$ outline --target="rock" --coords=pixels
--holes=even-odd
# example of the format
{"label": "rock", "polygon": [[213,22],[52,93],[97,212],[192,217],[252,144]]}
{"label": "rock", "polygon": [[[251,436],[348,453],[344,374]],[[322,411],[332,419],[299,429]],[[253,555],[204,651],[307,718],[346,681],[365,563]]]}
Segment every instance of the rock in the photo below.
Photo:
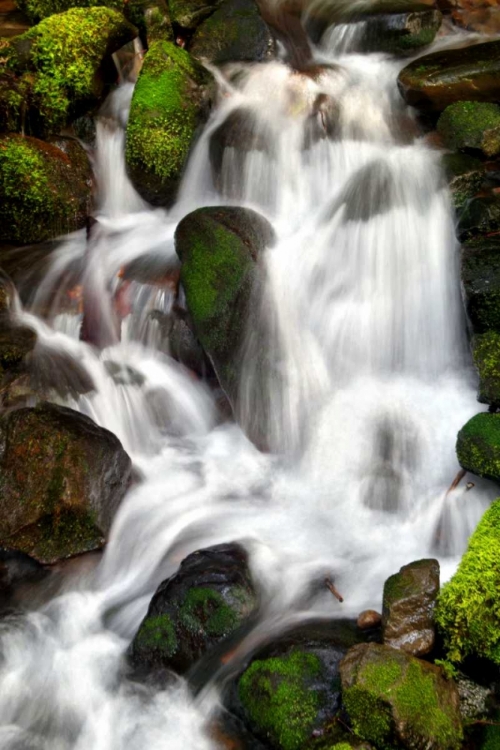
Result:
{"label": "rock", "polygon": [[208,114],[212,76],[184,50],[168,42],[154,42],[148,51],[134,91],[126,134],[126,161],[130,176],[140,194],[153,205],[167,205],[173,202],[184,167],[197,130]]}
{"label": "rock", "polygon": [[[457,571],[450,581],[443,586],[438,599],[435,615],[438,627],[443,637],[448,657],[452,662],[461,662],[466,657],[472,654],[488,659],[496,664],[500,664],[500,609],[498,602],[500,587],[500,568],[498,562],[498,550],[500,542],[500,500],[496,500],[484,514],[478,526],[470,538],[467,550],[461,561]],[[479,417],[487,417],[489,424],[484,431],[489,431],[488,440],[497,438],[495,430],[499,430],[500,415],[484,414],[473,418],[466,427],[477,421]]]}
{"label": "rock", "polygon": [[[55,146],[33,138],[11,134],[0,136],[0,239],[25,244],[42,241],[83,227],[90,209],[91,193],[91,169],[82,148],[76,142],[68,155]],[[84,155],[80,158],[75,157],[77,152]]]}
{"label": "rock", "polygon": [[183,674],[205,654],[231,634],[256,610],[258,601],[249,570],[246,553],[240,545],[234,543],[220,545],[195,552],[188,556],[174,575],[159,586],[151,602],[148,611],[132,643],[131,656],[133,664],[144,670],[167,668]]}
{"label": "rock", "polygon": [[239,61],[257,62],[273,57],[275,52],[275,43],[269,28],[262,18],[260,14],[255,0],[223,0],[215,12],[198,27],[192,39],[189,50],[195,57],[217,64]]}
{"label": "rock", "polygon": [[359,614],[357,621],[357,626],[362,630],[366,630],[378,627],[382,624],[382,615],[378,612],[374,610],[365,610]]}
{"label": "rock", "polygon": [[496,35],[500,33],[500,16],[497,6],[496,0],[491,0],[492,7],[479,7],[467,9],[457,9],[452,12],[452,18],[455,24],[470,31],[477,32],[481,34],[492,36]]}
{"label": "rock", "polygon": [[468,202],[461,213],[457,229],[457,233],[462,242],[478,235],[483,235],[493,234],[500,231],[500,194],[493,194],[491,195],[476,197]]}
{"label": "rock", "polygon": [[461,274],[466,310],[474,332],[478,334],[483,333],[489,330],[494,330],[500,333],[500,238],[484,238],[480,237],[465,243],[462,250],[461,267]]}
{"label": "rock", "polygon": [[459,101],[479,101],[494,102],[500,99],[500,40],[447,51],[434,53],[417,59],[404,68],[399,75],[398,84],[401,94],[407,103],[425,111],[443,111],[447,106]]}
{"label": "rock", "polygon": [[442,160],[442,164],[451,194],[454,207],[457,212],[461,211],[468,200],[475,196],[479,191],[485,178],[485,172],[483,164],[480,160],[466,154],[458,153],[448,153],[443,155]]}
{"label": "rock", "polygon": [[26,372],[25,359],[33,350],[37,339],[36,333],[32,329],[22,326],[16,326],[5,320],[0,318],[0,380],[3,388],[7,381],[12,379]]}
{"label": "rock", "polygon": [[473,353],[474,363],[479,375],[478,402],[489,404],[495,409],[500,409],[500,333],[493,331],[487,331],[486,333],[478,335],[473,338]]}
{"label": "rock", "polygon": [[185,291],[187,305],[199,340],[212,363],[221,385],[234,409],[238,394],[238,367],[248,319],[254,314],[261,277],[258,261],[261,252],[274,242],[274,231],[267,220],[251,209],[220,206],[199,209],[187,215],[178,225],[175,236],[176,250],[181,260],[181,282]]}
{"label": "rock", "polygon": [[359,632],[354,622],[340,621],[336,623],[307,623],[290,631],[277,641],[266,646],[258,652],[238,680],[235,699],[237,712],[255,735],[268,746],[277,750],[297,750],[316,747],[315,737],[323,739],[319,747],[330,747],[343,737],[342,729],[335,720],[341,709],[339,671],[339,664],[351,646],[360,640]]}
{"label": "rock", "polygon": [[384,644],[416,656],[424,656],[433,649],[435,642],[435,630],[433,616],[436,599],[439,592],[439,564],[437,560],[424,559],[403,566],[398,573],[387,579],[384,586],[382,627]]}
{"label": "rock", "polygon": [[221,0],[169,0],[168,5],[172,22],[183,29],[192,31],[205,19],[212,14],[219,4]]}
{"label": "rock", "polygon": [[500,153],[500,106],[491,103],[468,101],[463,101],[450,105],[441,115],[437,124],[437,129],[447,146],[451,149],[474,149],[481,150],[486,156],[491,157]]}
{"label": "rock", "polygon": [[455,677],[460,700],[460,709],[463,720],[471,720],[484,717],[488,712],[488,701],[491,695],[491,690],[471,680],[461,673],[458,673],[456,679]]}
{"label": "rock", "polygon": [[[72,120],[80,116],[100,102],[116,78],[116,72],[111,57],[114,52],[137,35],[137,29],[123,18],[117,11],[103,7],[75,8],[45,19],[25,33],[11,41],[9,48],[5,51],[8,69],[20,77],[19,85],[24,93],[23,111],[29,134],[40,135],[58,132]],[[15,117],[18,107],[16,102],[11,117]]]}
{"label": "rock", "polygon": [[357,645],[351,649],[340,665],[343,701],[349,715],[355,734],[379,747],[401,746],[410,750],[459,750],[463,738],[457,689],[453,682],[445,679],[440,669],[401,651],[382,645],[372,643]]}
{"label": "rock", "polygon": [[0,614],[4,603],[9,603],[12,596],[18,587],[27,584],[35,583],[46,577],[47,573],[46,569],[39,563],[35,560],[21,552],[15,550],[0,548]]}
{"label": "rock", "polygon": [[468,421],[458,434],[456,447],[458,460],[462,468],[477,475],[498,481],[500,480],[500,414],[488,413],[484,412],[476,415]]}
{"label": "rock", "polygon": [[123,0],[15,0],[18,6],[26,16],[30,19],[32,23],[37,23],[41,20],[55,14],[61,13],[76,7],[81,8],[85,8],[101,6],[117,10],[123,13],[125,4]]}
{"label": "rock", "polygon": [[442,15],[438,10],[430,9],[403,13],[390,13],[386,14],[380,13],[362,18],[366,26],[366,31],[360,42],[360,48],[365,52],[385,52],[391,54],[407,54],[432,43],[442,22]]}
{"label": "rock", "polygon": [[60,559],[102,547],[115,512],[128,486],[131,475],[131,462],[118,440],[113,434],[98,426],[89,418],[70,409],[43,402],[35,408],[27,408],[8,413],[0,419],[0,544],[27,553],[42,563],[52,563]]}
{"label": "rock", "polygon": [[174,36],[169,13],[165,0],[147,0],[144,4],[143,11],[145,31],[148,47],[155,41],[174,41]]}

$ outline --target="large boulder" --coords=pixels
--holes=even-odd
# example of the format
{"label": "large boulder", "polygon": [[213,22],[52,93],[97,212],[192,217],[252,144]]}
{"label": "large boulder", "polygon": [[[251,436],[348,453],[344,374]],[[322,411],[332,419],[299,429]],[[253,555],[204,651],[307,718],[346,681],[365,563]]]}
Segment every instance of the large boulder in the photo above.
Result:
{"label": "large boulder", "polygon": [[182,675],[203,656],[242,625],[256,609],[258,601],[248,565],[247,556],[242,546],[233,543],[220,545],[195,552],[188,556],[174,575],[159,586],[151,602],[147,613],[132,643],[131,657],[135,666],[144,671],[168,668]]}
{"label": "large boulder", "polygon": [[213,80],[210,74],[184,50],[169,42],[158,41],[153,43],[147,53],[134,91],[126,134],[126,159],[128,171],[135,186],[141,195],[153,205],[167,205],[173,202],[186,161],[198,128],[207,117]]}
{"label": "large boulder", "polygon": [[369,16],[363,17],[365,32],[358,43],[363,52],[384,52],[394,54],[407,54],[432,43],[441,24],[442,18],[441,13],[435,9],[428,9],[402,13],[379,13]]}
{"label": "large boulder", "polygon": [[90,165],[82,148],[75,141],[67,153],[56,146],[33,138],[12,134],[0,136],[0,239],[25,244],[42,241],[81,228],[85,223],[90,208],[92,179]]}
{"label": "large boulder", "polygon": [[[436,622],[442,634],[449,659],[454,662],[460,662],[469,655],[475,655],[487,658],[496,664],[500,664],[500,608],[499,603],[500,581],[500,558],[498,552],[500,544],[500,500],[496,500],[486,512],[475,531],[470,538],[467,550],[461,561],[457,571],[450,581],[441,589],[436,609]],[[488,415],[495,419],[497,415]]]}
{"label": "large boulder", "polygon": [[172,23],[184,30],[192,32],[199,24],[214,12],[222,0],[168,0],[168,5]]}
{"label": "large boulder", "polygon": [[460,153],[445,153],[442,158],[442,164],[451,194],[453,205],[456,211],[460,212],[468,201],[478,193],[485,178],[485,172],[483,164],[480,160],[468,154]]}
{"label": "large boulder", "polygon": [[456,449],[459,462],[463,469],[480,476],[499,481],[500,477],[500,414],[483,412],[470,419],[458,433]]}
{"label": "large boulder", "polygon": [[254,62],[268,59],[274,55],[274,40],[269,28],[261,16],[255,0],[223,0],[215,12],[198,27],[194,35],[189,48],[191,53],[196,57],[217,64],[236,61],[245,61]]}
{"label": "large boulder", "polygon": [[500,107],[492,103],[464,101],[450,105],[441,115],[438,121],[437,128],[445,143],[450,149],[473,149],[482,151],[485,156],[491,157],[500,153]]}
{"label": "large boulder", "polygon": [[435,645],[434,608],[439,589],[440,570],[438,560],[425,559],[414,562],[402,567],[399,572],[385,581],[383,597],[383,616],[382,623],[384,644],[402,650],[415,656],[423,656],[429,653]]}
{"label": "large boulder", "polygon": [[352,648],[340,665],[343,701],[349,715],[355,735],[373,743],[378,748],[391,748],[401,746],[410,750],[459,750],[463,739],[458,692],[453,682],[445,678],[440,669],[401,651],[385,646],[372,643],[358,645]]}
{"label": "large boulder", "polygon": [[0,421],[0,544],[29,554],[40,562],[51,563],[63,558],[102,547],[116,510],[129,484],[131,476],[131,462],[118,440],[113,434],[98,426],[89,418],[70,409],[43,402],[35,408],[25,408],[6,414]]}
{"label": "large boulder", "polygon": [[500,195],[494,193],[490,195],[480,196],[476,197],[468,202],[460,216],[457,231],[459,238],[464,241],[479,235],[487,235],[497,233],[500,229]]}
{"label": "large boulder", "polygon": [[459,101],[479,101],[494,102],[500,99],[500,41],[493,41],[468,47],[429,54],[412,62],[401,71],[398,80],[398,86],[406,102],[411,105],[427,111],[442,111],[449,105]]}
{"label": "large boulder", "polygon": [[199,209],[187,215],[178,225],[175,236],[176,251],[182,263],[181,272],[181,281],[185,291],[187,305],[198,337],[213,365],[221,385],[233,406],[237,403],[239,376],[238,368],[248,320],[255,312],[261,277],[259,257],[263,250],[274,242],[274,231],[267,220],[251,209],[219,206]]}
{"label": "large boulder", "polygon": [[484,238],[480,237],[465,243],[462,250],[461,267],[461,274],[466,310],[474,332],[479,334],[491,330],[500,331],[500,240],[496,238]]}
{"label": "large boulder", "polygon": [[479,375],[478,402],[489,404],[495,409],[500,409],[500,334],[496,331],[488,331],[473,337],[473,353],[474,363]]}

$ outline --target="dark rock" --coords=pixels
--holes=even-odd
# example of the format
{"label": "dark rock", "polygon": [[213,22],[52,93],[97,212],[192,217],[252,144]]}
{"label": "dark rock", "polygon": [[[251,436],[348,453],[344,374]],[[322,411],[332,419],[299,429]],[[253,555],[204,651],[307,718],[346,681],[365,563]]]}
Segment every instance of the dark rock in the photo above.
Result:
{"label": "dark rock", "polygon": [[449,105],[459,101],[479,101],[494,102],[500,99],[500,40],[457,49],[434,53],[417,59],[402,70],[397,81],[402,95],[407,103],[426,111],[442,111]]}
{"label": "dark rock", "polygon": [[466,154],[456,153],[448,153],[443,155],[442,159],[442,163],[451,194],[454,207],[457,212],[460,212],[469,199],[473,198],[479,191],[485,178],[485,170],[483,164],[480,160]]}
{"label": "dark rock", "polygon": [[222,0],[168,0],[168,5],[171,19],[174,24],[183,29],[191,32],[205,19],[212,14]]}
{"label": "dark rock", "polygon": [[479,476],[498,481],[500,480],[500,414],[486,413],[480,413],[468,421],[458,434],[456,448],[458,460],[462,468]]}
{"label": "dark rock", "polygon": [[40,562],[51,563],[63,558],[102,547],[105,535],[109,530],[115,512],[129,484],[131,473],[131,462],[117,438],[105,429],[99,427],[89,418],[66,408],[47,403],[33,408],[20,409],[4,416],[0,421],[0,544],[28,553]]}
{"label": "dark rock", "polygon": [[47,575],[45,568],[38,562],[24,553],[14,550],[4,548],[0,548],[0,599],[4,596],[8,596],[14,591],[17,586],[28,583],[39,581]]}
{"label": "dark rock", "polygon": [[255,0],[223,0],[215,12],[198,27],[192,39],[189,50],[195,57],[217,64],[239,61],[256,62],[274,57],[275,48],[274,39],[267,25],[260,14]]}
{"label": "dark rock", "polygon": [[362,630],[367,630],[381,626],[382,620],[382,615],[378,612],[374,610],[365,610],[359,614],[357,621],[357,626]]}
{"label": "dark rock", "polygon": [[414,750],[459,750],[463,738],[457,689],[452,681],[445,679],[440,669],[399,650],[373,643],[357,645],[350,650],[340,665],[343,701],[349,715],[355,734],[379,747],[402,747]]}
{"label": "dark rock", "polygon": [[474,363],[479,375],[478,402],[485,403],[491,405],[493,409],[500,409],[500,333],[493,331],[488,331],[485,333],[474,336],[473,341],[473,353]]}
{"label": "dark rock", "polygon": [[500,231],[500,195],[494,193],[493,195],[477,197],[468,202],[460,216],[457,232],[462,242],[478,235],[484,235],[493,234]]}
{"label": "dark rock", "polygon": [[432,43],[441,24],[442,18],[441,13],[433,8],[406,13],[383,14],[381,13],[369,16],[363,16],[363,20],[366,25],[366,31],[359,43],[361,49],[365,52],[384,52],[394,54],[410,54],[422,47]]}
{"label": "dark rock", "polygon": [[460,699],[460,709],[463,720],[466,721],[483,718],[488,712],[489,708],[488,704],[491,693],[491,689],[475,682],[464,675],[465,674],[458,673],[456,680],[457,687]]}
{"label": "dark rock", "polygon": [[382,628],[383,626],[383,640],[386,645],[402,650],[415,656],[424,656],[433,649],[435,642],[435,629],[433,617],[436,600],[439,592],[439,564],[437,560],[420,560],[402,567],[399,572],[387,579],[384,586]]}
{"label": "dark rock", "polygon": [[462,250],[461,272],[466,310],[474,332],[478,334],[491,330],[500,332],[500,238],[477,238],[465,243]]}
{"label": "dark rock", "polygon": [[441,114],[437,124],[437,129],[447,146],[451,149],[470,149],[481,150],[487,158],[500,154],[500,106],[491,103],[468,101],[461,101],[451,105]]}
{"label": "dark rock", "polygon": [[193,553],[184,560],[176,574],[161,584],[151,601],[148,611],[132,643],[131,656],[134,665],[144,671],[168,668],[182,675],[204,655],[239,628],[256,609],[258,601],[249,570],[245,551],[237,544],[223,544]]}

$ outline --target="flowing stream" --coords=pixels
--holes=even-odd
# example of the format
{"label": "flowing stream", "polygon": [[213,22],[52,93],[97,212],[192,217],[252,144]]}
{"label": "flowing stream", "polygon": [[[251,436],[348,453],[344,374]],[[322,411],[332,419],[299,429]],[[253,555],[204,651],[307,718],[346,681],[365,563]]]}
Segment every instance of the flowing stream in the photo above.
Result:
{"label": "flowing stream", "polygon": [[[235,66],[225,75],[217,73],[221,98],[192,154],[177,203],[170,212],[145,205],[127,179],[123,156],[124,132],[133,86],[126,82],[113,94],[97,124],[95,171],[99,186],[97,222],[88,239],[84,230],[61,240],[31,302],[17,312],[20,320],[38,331],[35,363],[69,395],[51,397],[89,415],[120,438],[141,477],[122,503],[103,556],[95,565],[68,575],[29,612],[0,622],[0,748],[22,750],[203,750],[214,745],[205,728],[218,703],[216,680],[194,699],[182,680],[161,690],[132,682],[127,675],[126,652],[158,584],[172,573],[191,550],[238,539],[246,546],[263,602],[260,620],[250,640],[306,616],[355,616],[366,607],[380,608],[383,580],[403,564],[428,555],[440,558],[443,580],[451,575],[471,533],[492,495],[487,482],[446,493],[459,468],[455,456],[455,433],[478,409],[460,295],[457,245],[449,196],[440,169],[440,153],[428,146],[396,89],[397,74],[404,61],[356,52],[358,34],[339,26],[328,31],[314,52],[319,71],[313,76],[295,74],[282,62]],[[257,422],[273,451],[259,453],[236,424],[220,421],[213,392],[169,356],[155,311],[168,315],[173,303],[172,289],[133,282],[127,287],[120,338],[112,309],[125,293],[119,269],[153,251],[175,267],[174,230],[180,218],[196,207],[223,203],[251,206],[265,215],[277,230],[278,242],[264,257],[267,283],[260,318],[252,322],[241,372],[240,420]],[[81,314],[65,293],[77,285],[93,297],[101,350],[79,340]],[[219,149],[215,169],[213,145],[225,121],[244,111],[247,142]],[[346,600],[340,605],[327,590],[310,596],[310,582],[330,574]],[[92,392],[77,393],[75,370],[94,384]],[[267,352],[266,367],[254,365],[261,348]]]}

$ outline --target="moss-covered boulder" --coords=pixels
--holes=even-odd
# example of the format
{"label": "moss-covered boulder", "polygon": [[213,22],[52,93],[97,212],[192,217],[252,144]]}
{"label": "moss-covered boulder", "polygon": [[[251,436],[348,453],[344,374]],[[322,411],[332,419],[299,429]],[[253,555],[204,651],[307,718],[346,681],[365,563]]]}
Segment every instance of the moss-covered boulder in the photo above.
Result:
{"label": "moss-covered boulder", "polygon": [[500,99],[500,41],[493,41],[464,48],[434,53],[417,59],[404,68],[399,75],[398,84],[401,93],[407,103],[426,111],[443,111],[447,106],[459,101],[472,101],[495,102]]}
{"label": "moss-covered boulder", "polygon": [[107,7],[122,12],[124,11],[125,4],[124,0],[16,0],[16,4],[31,21],[36,24],[41,20],[53,15],[64,12],[73,8]]}
{"label": "moss-covered boulder", "polygon": [[[500,609],[499,602],[500,580],[500,500],[496,500],[486,512],[469,541],[467,550],[460,563],[458,570],[449,582],[445,584],[439,596],[436,611],[436,621],[443,636],[449,659],[454,662],[460,662],[469,655],[482,656],[500,665]],[[500,423],[500,415],[478,415],[491,418],[492,423]],[[500,424],[494,428],[500,430]]]}
{"label": "moss-covered boulder", "polygon": [[255,0],[223,0],[215,12],[199,26],[194,35],[189,48],[194,57],[218,64],[235,61],[247,61],[251,62],[265,60],[274,56],[275,49],[274,40],[269,28],[261,16]]}
{"label": "moss-covered boulder", "polygon": [[[87,111],[101,101],[111,83],[116,80],[116,72],[111,57],[114,52],[137,35],[137,29],[115,10],[104,7],[76,8],[48,17],[25,33],[10,42],[9,49],[5,50],[6,68],[20,78],[17,86],[24,90],[25,118],[32,134],[56,133],[69,122]],[[14,117],[18,104],[14,102],[10,117]]]}
{"label": "moss-covered boulder", "polygon": [[355,735],[372,742],[380,750],[389,750],[401,746],[410,750],[459,750],[463,738],[459,706],[459,697],[455,685],[444,677],[440,669],[403,652],[389,647],[372,643],[358,645],[352,648],[340,665],[343,701],[349,715]]}
{"label": "moss-covered boulder", "polygon": [[184,30],[192,32],[200,23],[213,13],[217,6],[220,4],[221,0],[168,0],[168,5],[172,23]]}
{"label": "moss-covered boulder", "polygon": [[437,129],[447,146],[452,149],[470,149],[481,150],[486,156],[491,157],[500,153],[500,106],[492,103],[469,101],[465,102],[457,102],[447,107],[438,120]]}
{"label": "moss-covered boulder", "polygon": [[494,193],[489,195],[475,197],[466,204],[460,216],[457,231],[459,238],[463,241],[478,236],[492,235],[500,231],[500,195]]}
{"label": "moss-covered boulder", "polygon": [[483,412],[470,419],[458,433],[456,449],[459,462],[464,469],[480,476],[499,481],[500,477],[500,414]]}
{"label": "moss-covered boulder", "polygon": [[131,656],[134,665],[144,671],[167,668],[182,674],[204,655],[239,628],[256,609],[258,602],[248,565],[247,556],[243,548],[237,544],[224,544],[194,552],[182,562],[178,572],[160,585],[151,602],[147,613],[132,643]]}
{"label": "moss-covered boulder", "polygon": [[126,134],[126,159],[128,171],[137,189],[144,198],[154,205],[166,205],[173,202],[186,161],[198,128],[208,115],[212,86],[212,76],[184,50],[168,42],[155,42],[148,51],[134,91]]}
{"label": "moss-covered boulder", "polygon": [[415,656],[427,655],[435,645],[435,631],[433,615],[436,600],[439,590],[440,571],[438,560],[424,559],[403,566],[400,570],[385,581],[383,596],[383,614],[382,623],[384,644],[402,650]]}
{"label": "moss-covered boulder", "polygon": [[258,303],[261,269],[258,259],[263,250],[274,242],[274,231],[267,220],[251,209],[221,206],[199,209],[187,215],[178,225],[175,236],[176,251],[181,260],[181,282],[185,290],[187,306],[199,339],[214,367],[222,387],[234,408],[238,399],[239,365],[248,319],[257,312],[255,307]]}
{"label": "moss-covered boulder", "polygon": [[77,143],[73,142],[66,152],[56,146],[33,138],[12,134],[0,136],[0,240],[24,244],[43,241],[80,228],[84,225],[90,209],[91,193],[91,169],[84,151]]}
{"label": "moss-covered boulder", "polygon": [[360,41],[360,50],[371,52],[384,52],[392,54],[411,54],[416,50],[432,43],[442,22],[442,15],[437,9],[427,9],[403,13],[379,13],[369,16],[362,16],[366,31]]}
{"label": "moss-covered boulder", "polygon": [[[30,133],[30,116],[33,78],[31,75],[19,76],[7,69],[0,63],[0,132],[21,132],[23,129]],[[0,41],[0,56],[2,53]]]}
{"label": "moss-covered boulder", "polygon": [[493,331],[488,331],[485,333],[473,337],[473,353],[474,363],[479,375],[478,402],[489,404],[495,409],[500,409],[500,333]]}
{"label": "moss-covered boulder", "polygon": [[456,211],[460,213],[467,201],[476,196],[480,189],[485,177],[485,172],[483,164],[480,160],[467,154],[459,153],[445,153],[442,158],[442,164],[447,182],[451,193],[453,205]]}
{"label": "moss-covered boulder", "polygon": [[131,462],[118,440],[113,434],[98,426],[89,418],[66,408],[43,402],[39,407],[20,409],[5,415],[0,421],[0,545],[24,552],[41,562],[51,563],[63,558],[102,547],[115,512],[128,486],[131,475]]}
{"label": "moss-covered boulder", "polygon": [[474,332],[479,334],[491,330],[500,331],[500,238],[493,237],[489,238],[478,237],[465,243],[462,249],[461,266],[461,274],[466,310]]}

